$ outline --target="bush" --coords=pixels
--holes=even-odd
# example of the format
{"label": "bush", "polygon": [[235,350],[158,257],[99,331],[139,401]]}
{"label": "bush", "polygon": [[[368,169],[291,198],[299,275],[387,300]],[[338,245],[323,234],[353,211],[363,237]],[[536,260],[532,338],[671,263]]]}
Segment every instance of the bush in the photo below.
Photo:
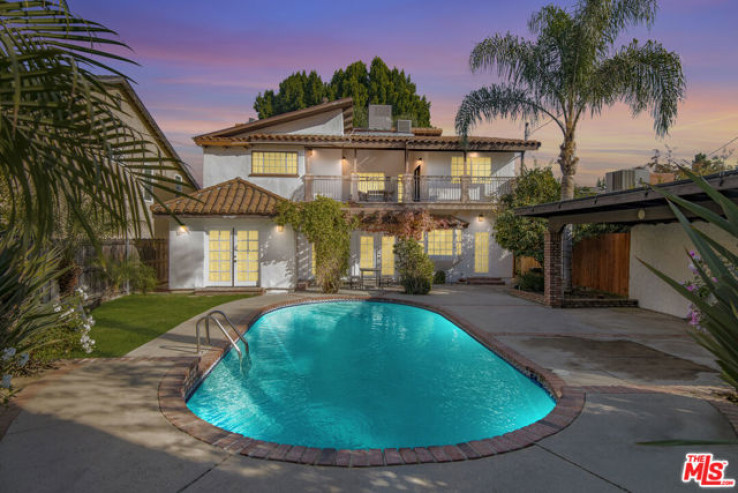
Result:
{"label": "bush", "polygon": [[419,243],[413,239],[400,239],[395,245],[394,252],[397,256],[397,268],[400,278],[400,282],[407,294],[427,294],[431,289],[431,283],[434,278],[434,265]]}
{"label": "bush", "polygon": [[135,292],[139,291],[145,294],[150,291],[152,291],[156,288],[158,281],[155,270],[151,267],[137,260],[124,260],[110,263],[106,271],[111,283],[111,287],[114,292],[120,292],[122,286],[129,281],[131,290]]}
{"label": "bush", "polygon": [[446,275],[445,271],[444,271],[438,270],[440,271],[436,271],[436,272],[433,279],[433,284],[445,284],[446,282]]}
{"label": "bush", "polygon": [[540,269],[532,269],[518,277],[518,286],[520,290],[534,292],[544,292],[544,276]]}

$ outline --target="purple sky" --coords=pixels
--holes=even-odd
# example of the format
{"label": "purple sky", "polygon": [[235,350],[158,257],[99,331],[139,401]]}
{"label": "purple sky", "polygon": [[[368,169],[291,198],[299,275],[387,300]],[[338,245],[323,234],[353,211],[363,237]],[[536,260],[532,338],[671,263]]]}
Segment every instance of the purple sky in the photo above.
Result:
{"label": "purple sky", "polygon": [[[509,31],[527,36],[526,23],[531,13],[551,1],[527,0],[514,1],[380,0],[369,2],[294,1],[266,2],[228,0],[213,2],[186,0],[68,0],[72,11],[115,30],[134,51],[130,56],[141,65],[123,68],[137,83],[135,89],[184,160],[199,170],[202,160],[200,149],[193,144],[190,137],[254,118],[253,103],[258,92],[277,87],[279,81],[296,70],[317,70],[326,81],[335,70],[361,58],[367,64],[378,55],[389,65],[405,69],[419,89],[431,102],[431,123],[453,134],[453,120],[459,104],[467,92],[496,80],[490,73],[470,74],[467,58],[474,45],[493,33]],[[617,106],[604,112],[602,116],[580,123],[578,141],[580,161],[577,182],[590,185],[607,171],[644,164],[656,148],[672,147],[678,157],[687,158],[700,151],[710,153],[738,135],[738,3],[734,0],[663,0],[654,26],[649,32],[644,28],[631,31],[626,38],[654,39],[680,54],[687,80],[687,99],[680,108],[678,120],[667,139],[656,138],[647,114],[633,120],[625,107]],[[531,135],[544,143],[534,157],[544,165],[555,159],[562,136],[555,125],[545,125]],[[522,137],[522,124],[501,120],[476,127],[475,135]],[[553,2],[565,6],[574,4],[570,0]]]}

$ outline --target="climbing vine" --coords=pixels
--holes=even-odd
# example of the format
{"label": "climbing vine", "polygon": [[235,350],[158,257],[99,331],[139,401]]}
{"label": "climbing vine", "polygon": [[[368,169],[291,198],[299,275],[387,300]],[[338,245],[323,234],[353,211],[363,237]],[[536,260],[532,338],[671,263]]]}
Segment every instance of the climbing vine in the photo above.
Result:
{"label": "climbing vine", "polygon": [[339,289],[341,276],[347,272],[349,263],[351,234],[358,222],[356,218],[349,215],[340,202],[324,197],[318,197],[315,201],[302,203],[284,202],[279,205],[277,223],[281,225],[289,224],[298,232],[302,233],[315,248],[316,266],[316,279],[324,293],[336,293]]}

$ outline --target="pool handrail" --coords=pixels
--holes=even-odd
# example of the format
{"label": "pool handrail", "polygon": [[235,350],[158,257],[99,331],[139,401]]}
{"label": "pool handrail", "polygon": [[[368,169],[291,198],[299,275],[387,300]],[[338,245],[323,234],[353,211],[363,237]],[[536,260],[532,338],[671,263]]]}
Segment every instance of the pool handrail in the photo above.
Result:
{"label": "pool handrail", "polygon": [[239,359],[242,359],[242,351],[237,345],[236,341],[229,335],[227,330],[216,317],[216,315],[222,316],[225,321],[236,334],[239,339],[243,342],[247,355],[249,352],[249,348],[248,343],[234,325],[225,313],[219,310],[214,310],[202,317],[197,321],[196,326],[197,352],[200,353],[200,343],[201,339],[200,332],[200,325],[204,320],[206,331],[206,339],[208,344],[211,344],[210,331],[210,320],[212,320],[218,327],[231,345],[237,352],[239,356]]}

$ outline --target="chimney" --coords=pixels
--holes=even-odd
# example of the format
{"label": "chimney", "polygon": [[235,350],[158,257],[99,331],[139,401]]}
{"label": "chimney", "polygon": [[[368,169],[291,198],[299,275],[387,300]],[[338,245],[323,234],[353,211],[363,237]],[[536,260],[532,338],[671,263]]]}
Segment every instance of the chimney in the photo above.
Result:
{"label": "chimney", "polygon": [[370,130],[391,131],[392,127],[392,105],[369,105],[368,112],[368,126]]}

